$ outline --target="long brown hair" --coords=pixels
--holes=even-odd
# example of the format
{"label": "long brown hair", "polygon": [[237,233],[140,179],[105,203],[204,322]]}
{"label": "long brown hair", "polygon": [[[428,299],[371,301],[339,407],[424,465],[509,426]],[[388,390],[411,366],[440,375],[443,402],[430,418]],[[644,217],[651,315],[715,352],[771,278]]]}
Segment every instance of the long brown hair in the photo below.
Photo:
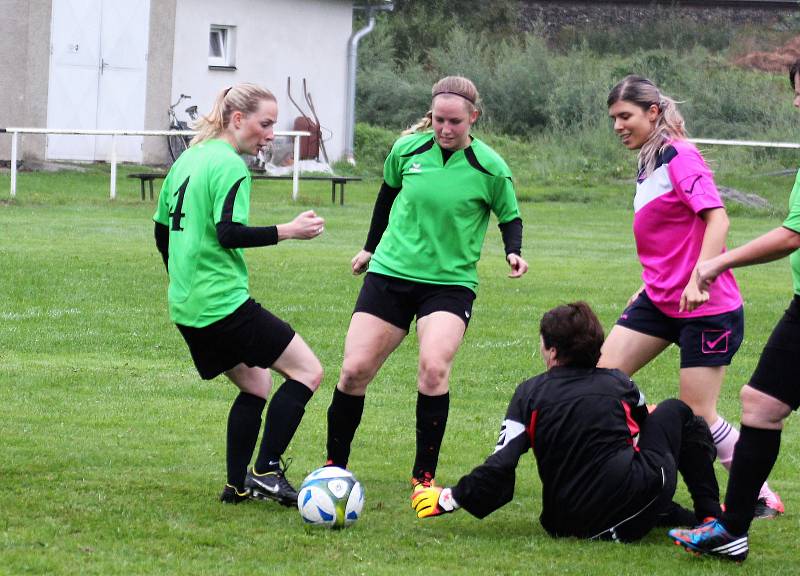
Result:
{"label": "long brown hair", "polygon": [[638,169],[645,177],[650,175],[654,170],[658,155],[663,151],[669,141],[674,139],[683,140],[687,138],[684,119],[677,108],[676,101],[662,93],[656,85],[648,79],[638,75],[629,75],[622,80],[610,91],[607,101],[608,108],[620,101],[625,101],[636,105],[646,112],[651,106],[655,105],[659,111],[654,128],[650,136],[638,152]]}
{"label": "long brown hair", "polygon": [[235,111],[239,111],[245,114],[250,114],[256,111],[262,100],[276,101],[275,96],[268,90],[252,83],[241,83],[222,90],[217,96],[209,114],[201,117],[194,126],[198,131],[190,143],[192,145],[218,137],[228,125],[231,114]]}
{"label": "long brown hair", "polygon": [[[477,89],[471,80],[462,76],[448,76],[441,79],[434,84],[431,91],[432,97],[432,104],[436,97],[442,95],[455,95],[463,99],[469,114],[476,110],[480,111],[481,100]],[[432,124],[432,110],[429,110],[424,116],[402,133],[404,135],[428,130]]]}

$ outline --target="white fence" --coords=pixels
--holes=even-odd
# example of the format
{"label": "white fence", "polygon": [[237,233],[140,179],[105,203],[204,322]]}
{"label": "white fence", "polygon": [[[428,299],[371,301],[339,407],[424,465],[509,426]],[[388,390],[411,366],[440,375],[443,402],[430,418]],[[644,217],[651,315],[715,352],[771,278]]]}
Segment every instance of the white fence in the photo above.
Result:
{"label": "white fence", "polygon": [[[106,130],[70,130],[31,128],[12,128],[0,129],[0,131],[12,134],[11,159],[11,172],[10,195],[13,199],[16,195],[18,140],[20,134],[46,134],[83,135],[111,135],[111,152],[110,197],[113,201],[116,197],[116,171],[117,166],[116,149],[116,137],[121,136],[160,136],[164,137],[178,135],[189,136],[194,135],[195,131],[178,131],[172,130],[150,131]],[[800,144],[796,143],[739,140],[728,140],[693,138],[689,141],[698,144],[724,145],[800,149]],[[300,156],[300,137],[309,136],[310,132],[302,131],[276,131],[274,136],[283,136],[292,137],[294,153],[292,198],[296,201],[299,185],[299,164],[297,160]]]}
{"label": "white fence", "polygon": [[[110,197],[113,201],[116,197],[116,179],[117,165],[116,140],[118,136],[161,136],[165,137],[174,135],[189,136],[195,135],[194,131],[159,130],[155,131],[113,130],[73,130],[9,127],[0,131],[12,134],[11,157],[11,172],[10,195],[13,199],[16,195],[18,144],[19,134],[45,134],[80,135],[104,135],[111,136],[110,161],[111,170],[110,177]],[[300,138],[311,134],[306,131],[276,131],[274,136],[283,136],[292,137],[295,160],[300,158]],[[296,201],[299,185],[299,161],[294,161],[293,168],[293,183],[292,198]]]}
{"label": "white fence", "polygon": [[755,141],[743,140],[725,140],[696,138],[691,138],[690,141],[697,144],[726,145],[742,146],[763,147],[783,148],[796,149],[800,149],[800,144],[796,143],[774,142]]}

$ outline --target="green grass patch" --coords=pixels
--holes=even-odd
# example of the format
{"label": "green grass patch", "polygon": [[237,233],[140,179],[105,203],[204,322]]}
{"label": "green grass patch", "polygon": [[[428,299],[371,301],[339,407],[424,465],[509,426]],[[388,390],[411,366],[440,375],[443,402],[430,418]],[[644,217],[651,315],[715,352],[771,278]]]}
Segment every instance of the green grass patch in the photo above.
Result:
{"label": "green grass patch", "polygon": [[[196,374],[185,345],[166,314],[166,275],[152,239],[153,201],[140,202],[138,183],[121,177],[137,167],[122,167],[117,201],[109,201],[107,166],[81,173],[20,173],[17,200],[0,204],[0,435],[0,574],[229,574],[233,573],[340,574],[521,574],[538,573],[631,574],[720,573],[730,566],[691,558],[670,544],[663,530],[656,530],[641,543],[630,546],[548,538],[537,522],[541,488],[532,454],[520,463],[515,501],[481,522],[463,512],[432,521],[418,521],[409,506],[409,476],[414,450],[413,423],[417,353],[413,331],[370,386],[364,418],[354,444],[351,467],[366,487],[365,517],[347,531],[335,532],[305,528],[295,510],[258,502],[228,508],[215,501],[224,481],[225,420],[236,390],[222,379],[204,383]],[[439,470],[440,483],[453,483],[491,452],[509,398],[518,382],[543,370],[536,353],[538,321],[543,311],[574,298],[590,301],[608,330],[639,282],[631,229],[630,182],[609,180],[592,186],[535,184],[533,179],[520,189],[525,230],[524,254],[532,269],[521,281],[508,280],[499,231],[491,223],[479,269],[481,283],[472,321],[452,374],[452,407]],[[363,243],[379,181],[348,184],[346,205],[330,204],[328,183],[301,183],[301,200],[291,203],[289,182],[255,182],[250,222],[259,225],[286,221],[310,207],[326,218],[326,233],[318,239],[247,251],[253,297],[294,325],[320,357],[327,374],[287,454],[294,460],[288,476],[296,484],[324,460],[326,411],[341,362],[344,337],[361,279],[349,273],[349,261]],[[746,340],[729,371],[719,408],[730,421],[739,420],[738,390],[751,374],[766,338],[792,295],[787,261],[741,270],[737,275],[746,300]],[[788,508],[785,517],[753,525],[750,558],[740,574],[792,574],[799,520],[800,486],[797,476],[800,435],[790,421],[772,481]],[[652,402],[676,395],[678,378],[678,352],[671,348],[635,378]],[[730,245],[737,245],[781,222],[777,216],[743,210],[732,215]],[[788,192],[788,179],[779,177],[774,199]],[[8,175],[0,177],[0,190],[8,190]],[[550,202],[566,193],[574,202]],[[683,488],[677,498],[689,502]]]}

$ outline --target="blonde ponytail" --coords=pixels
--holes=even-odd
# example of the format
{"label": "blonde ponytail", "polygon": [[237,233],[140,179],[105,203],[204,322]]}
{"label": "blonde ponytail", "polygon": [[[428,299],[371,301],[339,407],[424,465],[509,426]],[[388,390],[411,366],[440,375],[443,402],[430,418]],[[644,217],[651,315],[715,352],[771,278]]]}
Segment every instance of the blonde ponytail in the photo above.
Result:
{"label": "blonde ponytail", "polygon": [[228,125],[231,114],[235,111],[239,111],[246,115],[255,112],[262,100],[276,101],[275,96],[268,90],[254,84],[246,83],[241,83],[221,91],[217,96],[208,115],[204,115],[196,122],[194,127],[198,132],[191,141],[190,146],[218,137]]}

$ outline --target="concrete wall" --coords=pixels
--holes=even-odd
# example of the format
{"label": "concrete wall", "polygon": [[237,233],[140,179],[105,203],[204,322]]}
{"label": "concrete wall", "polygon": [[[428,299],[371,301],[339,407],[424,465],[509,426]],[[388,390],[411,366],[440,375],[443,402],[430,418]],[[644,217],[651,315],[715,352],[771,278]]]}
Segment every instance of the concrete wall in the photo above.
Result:
{"label": "concrete wall", "polygon": [[[149,37],[148,42],[148,61],[144,129],[149,130],[160,130],[169,128],[167,111],[172,93],[172,82],[177,0],[151,0],[150,5]],[[148,164],[159,164],[166,161],[168,154],[165,137],[145,137],[143,141],[143,163]]]}
{"label": "concrete wall", "polygon": [[[0,127],[44,127],[46,122],[50,24],[50,0],[0,0],[0,50],[4,56],[0,61]],[[19,153],[21,157],[39,159],[44,157],[44,136],[24,136]],[[10,158],[11,137],[3,134],[0,138],[0,159],[6,160]]]}
{"label": "concrete wall", "polygon": [[[352,31],[352,2],[348,0],[229,0],[223,3],[216,0],[177,0],[172,95],[173,102],[180,93],[190,94],[193,98],[181,107],[196,103],[201,113],[209,110],[218,91],[238,82],[254,82],[271,90],[277,98],[279,110],[278,129],[291,129],[298,112],[287,99],[287,77],[291,75],[293,97],[308,111],[302,96],[302,79],[306,78],[323,130],[323,136],[331,136],[325,143],[331,162],[343,154],[346,104],[347,43]],[[236,70],[211,70],[208,65],[209,28],[212,24],[236,26]]]}

